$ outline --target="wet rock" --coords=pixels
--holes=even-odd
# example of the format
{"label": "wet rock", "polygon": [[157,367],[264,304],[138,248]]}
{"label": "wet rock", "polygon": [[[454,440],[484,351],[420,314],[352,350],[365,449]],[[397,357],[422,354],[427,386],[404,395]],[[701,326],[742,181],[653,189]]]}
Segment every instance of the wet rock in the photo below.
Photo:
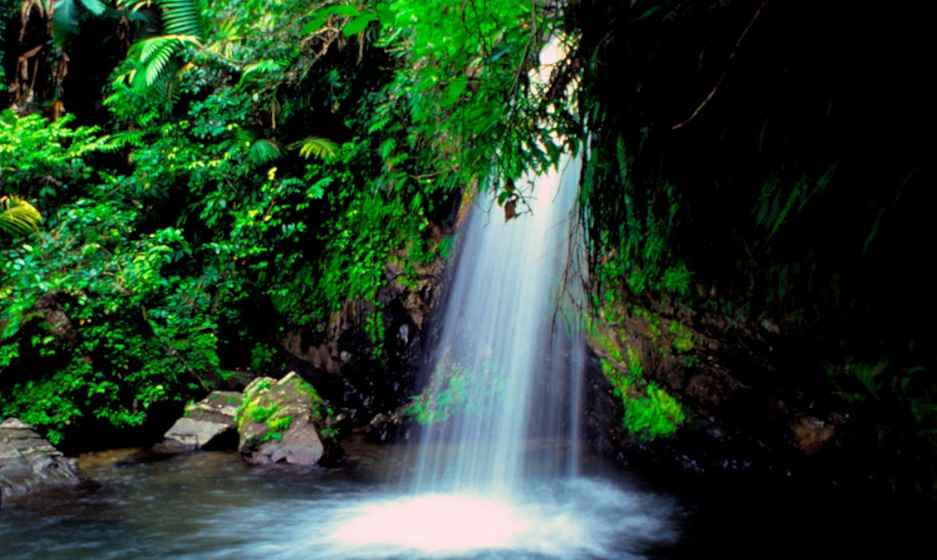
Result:
{"label": "wet rock", "polygon": [[213,391],[203,400],[186,408],[185,414],[164,434],[164,441],[155,448],[161,452],[179,452],[200,449],[233,449],[237,447],[236,412],[242,397],[241,393],[228,391]]}
{"label": "wet rock", "polygon": [[239,440],[238,450],[246,462],[261,465],[283,462],[296,465],[317,465],[326,457],[338,454],[338,446],[328,425],[328,407],[312,386],[292,372],[279,381],[266,377],[257,378],[245,389],[243,405],[239,411],[237,421]]}
{"label": "wet rock", "polygon": [[411,425],[410,418],[407,412],[410,405],[405,405],[389,413],[380,413],[374,416],[365,429],[365,436],[367,440],[373,443],[388,443],[404,439],[408,436]]}
{"label": "wet rock", "polygon": [[44,439],[29,425],[12,418],[0,423],[0,504],[6,499],[25,495],[40,490],[52,487],[77,485],[80,481],[76,463],[71,459],[67,458]]}
{"label": "wet rock", "polygon": [[[410,398],[424,355],[424,346],[434,333],[431,324],[432,311],[441,297],[445,260],[437,259],[430,263],[418,264],[404,252],[392,257],[384,272],[385,281],[376,295],[376,301],[347,301],[325,320],[312,322],[304,328],[285,333],[280,339],[280,346],[296,360],[288,365],[314,383],[318,391],[335,405],[353,410],[352,420],[356,428],[364,428],[375,414],[390,412]],[[432,233],[437,242],[441,241],[445,231],[439,230]],[[375,326],[382,336],[373,336]]]}

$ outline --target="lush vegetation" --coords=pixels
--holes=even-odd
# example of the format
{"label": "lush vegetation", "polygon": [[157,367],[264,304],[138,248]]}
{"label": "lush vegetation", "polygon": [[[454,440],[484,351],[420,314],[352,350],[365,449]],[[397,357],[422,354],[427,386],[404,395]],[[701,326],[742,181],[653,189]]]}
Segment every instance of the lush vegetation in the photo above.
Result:
{"label": "lush vegetation", "polygon": [[[390,282],[417,286],[419,269],[448,253],[452,239],[444,235],[466,191],[491,190],[508,214],[525,211],[525,193],[514,182],[523,172],[552,164],[565,148],[584,155],[579,210],[586,235],[590,324],[606,361],[605,374],[619,398],[625,426],[641,441],[672,435],[692,420],[692,403],[660,373],[662,360],[692,374],[724,357],[712,349],[731,345],[731,365],[765,362],[769,347],[782,375],[745,378],[745,383],[814,411],[841,409],[865,423],[867,439],[927,465],[937,448],[937,384],[934,379],[930,286],[925,247],[933,166],[922,148],[927,110],[923,16],[858,7],[855,15],[883,33],[872,37],[842,22],[838,7],[805,2],[667,0],[548,2],[512,0],[0,0],[0,359],[0,416],[17,416],[40,427],[54,442],[82,447],[82,433],[135,431],[210,389],[243,382],[243,374],[285,373],[287,335],[323,342],[353,307],[376,364],[385,358],[387,300],[380,295]],[[422,421],[439,420],[461,391],[457,376],[413,400],[412,412]],[[543,86],[529,78],[541,47],[552,34],[567,48]]]}
{"label": "lush vegetation", "polygon": [[[371,311],[366,324],[379,360],[383,326],[378,291],[384,285],[387,262],[403,263],[403,278],[448,249],[448,241],[433,232],[430,224],[447,220],[464,186],[508,187],[535,151],[543,164],[556,149],[535,122],[542,101],[523,82],[547,26],[545,12],[520,1],[500,0],[485,8],[456,2],[158,1],[79,2],[23,4],[23,17],[3,16],[7,39],[6,75],[16,78],[0,130],[5,232],[0,277],[3,294],[0,345],[0,415],[17,416],[42,428],[57,443],[94,425],[121,430],[145,425],[153,411],[176,407],[211,388],[226,385],[241,369],[261,373],[284,367],[279,339],[293,329],[323,334],[346,302],[358,302]],[[69,76],[91,65],[87,45],[104,31],[109,38],[102,48],[113,67],[88,73],[84,84],[56,74],[56,64],[67,63]],[[21,82],[14,57],[33,43],[43,48],[30,55],[29,84]],[[85,116],[80,126],[70,112]]]}

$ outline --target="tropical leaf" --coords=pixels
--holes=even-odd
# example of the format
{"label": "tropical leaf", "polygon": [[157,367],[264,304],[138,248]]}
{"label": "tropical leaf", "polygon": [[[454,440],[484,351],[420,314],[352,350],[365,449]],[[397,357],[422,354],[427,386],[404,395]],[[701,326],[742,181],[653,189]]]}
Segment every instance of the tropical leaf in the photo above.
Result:
{"label": "tropical leaf", "polygon": [[56,44],[60,47],[68,37],[77,33],[79,28],[78,13],[78,9],[74,0],[59,0],[54,6],[54,10],[52,16],[52,21],[53,37]]}
{"label": "tropical leaf", "polygon": [[330,140],[320,137],[309,137],[289,146],[294,149],[298,148],[301,157],[306,158],[314,157],[326,161],[330,161],[336,157],[339,149],[338,145]]}
{"label": "tropical leaf", "polygon": [[321,8],[315,11],[310,14],[310,18],[303,28],[303,33],[312,33],[320,30],[328,21],[332,16],[353,17],[357,17],[361,15],[360,11],[357,7],[349,5],[338,5]]}
{"label": "tropical leaf", "polygon": [[263,79],[264,76],[276,73],[282,71],[283,65],[277,61],[266,59],[255,63],[247,65],[242,72],[239,84],[249,82],[254,79]]}
{"label": "tropical leaf", "polygon": [[365,30],[371,22],[378,19],[377,14],[372,12],[367,12],[351,19],[342,29],[342,33],[347,36],[355,35]]}
{"label": "tropical leaf", "polygon": [[155,42],[159,42],[153,47],[151,56],[142,60],[143,66],[143,72],[146,86],[152,86],[168,67],[173,56],[178,51],[179,45],[176,41],[168,40],[161,37],[149,40]]}
{"label": "tropical leaf", "polygon": [[[161,35],[140,40],[134,46],[132,52],[139,64],[133,81],[135,86],[142,89],[149,89],[166,82],[170,69],[177,70],[180,66],[178,58],[187,43],[201,48],[205,32],[199,9],[197,0],[155,0],[155,4],[160,8],[162,31]],[[117,4],[121,6],[130,6],[133,11],[139,8],[140,2],[124,1]]]}
{"label": "tropical leaf", "polygon": [[82,5],[96,16],[101,16],[107,9],[107,5],[100,0],[81,0]]}
{"label": "tropical leaf", "polygon": [[202,22],[197,0],[157,0],[156,3],[162,10],[163,33],[177,35],[189,35],[202,38],[204,34],[204,27]]}
{"label": "tropical leaf", "polygon": [[187,43],[200,46],[200,42],[197,37],[189,35],[164,35],[141,40],[134,47],[135,52],[139,52],[138,59],[140,63],[139,73],[143,78],[142,82],[136,82],[140,85],[151,88],[164,74],[168,68],[174,66],[173,61],[176,56]]}
{"label": "tropical leaf", "polygon": [[18,197],[12,196],[2,196],[0,199],[0,230],[10,236],[20,236],[38,230],[38,225],[42,221],[42,217],[38,210],[26,201]]}
{"label": "tropical leaf", "polygon": [[263,165],[276,160],[281,156],[281,151],[279,145],[274,141],[267,139],[261,139],[253,142],[249,150],[249,157],[254,164],[259,165]]}

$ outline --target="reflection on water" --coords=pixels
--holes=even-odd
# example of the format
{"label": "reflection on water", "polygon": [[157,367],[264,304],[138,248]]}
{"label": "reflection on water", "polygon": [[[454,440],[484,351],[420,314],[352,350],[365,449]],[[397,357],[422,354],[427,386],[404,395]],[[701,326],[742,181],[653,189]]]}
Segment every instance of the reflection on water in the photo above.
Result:
{"label": "reflection on water", "polygon": [[721,558],[838,558],[850,551],[867,558],[875,546],[889,546],[888,558],[912,558],[900,552],[931,532],[935,510],[886,501],[875,501],[863,493],[829,493],[768,486],[742,487],[735,483],[721,489],[683,489],[670,498],[636,480],[594,475],[600,464],[590,460],[584,463],[593,476],[566,482],[540,482],[534,473],[520,492],[509,496],[443,494],[401,495],[398,480],[410,462],[406,448],[350,446],[356,465],[338,470],[246,467],[235,454],[201,453],[142,463],[127,452],[84,458],[81,466],[100,486],[55,499],[29,502],[0,511],[0,559],[106,559],[135,560],[162,558],[203,559],[411,559],[424,558],[497,559]]}
{"label": "reflection on water", "polygon": [[399,468],[406,454],[401,450],[357,449],[357,466],[338,470],[245,467],[235,454],[201,453],[150,462],[134,460],[127,454],[84,458],[82,468],[101,485],[61,499],[24,504],[0,513],[0,558],[72,559],[77,558],[280,558],[284,559],[399,558],[622,558],[637,554],[650,543],[670,541],[673,533],[668,526],[669,503],[615,482],[591,479],[546,483],[531,482],[512,496],[437,495],[400,495],[399,486],[378,481],[397,478],[386,470]]}

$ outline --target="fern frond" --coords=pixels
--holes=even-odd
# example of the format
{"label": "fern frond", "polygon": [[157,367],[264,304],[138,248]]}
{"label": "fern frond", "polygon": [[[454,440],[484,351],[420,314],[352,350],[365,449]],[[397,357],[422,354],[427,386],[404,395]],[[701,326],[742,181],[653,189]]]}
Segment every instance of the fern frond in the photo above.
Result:
{"label": "fern frond", "polygon": [[[131,51],[137,58],[139,65],[133,83],[142,90],[152,88],[158,83],[162,84],[171,66],[180,66],[174,62],[187,43],[202,48],[202,41],[206,34],[199,9],[198,0],[152,0],[160,9],[160,17],[162,24],[162,35],[143,39],[135,44]],[[118,5],[128,7],[133,10],[138,9],[144,2],[130,0],[119,0]]]}
{"label": "fern frond", "polygon": [[4,196],[0,198],[0,230],[11,236],[18,236],[25,235],[37,230],[42,217],[38,210],[29,203],[19,197],[13,196]]}
{"label": "fern frond", "polygon": [[290,148],[299,149],[299,155],[304,158],[314,157],[328,162],[337,156],[339,147],[335,142],[321,137],[309,137],[291,145]]}
{"label": "fern frond", "polygon": [[166,34],[187,35],[203,38],[204,28],[202,22],[197,0],[157,0],[156,4],[160,7],[162,12],[163,30]]}
{"label": "fern frond", "polygon": [[257,165],[264,165],[278,159],[281,155],[281,151],[279,145],[274,141],[267,139],[261,139],[254,142],[249,149],[249,157],[252,162]]}

